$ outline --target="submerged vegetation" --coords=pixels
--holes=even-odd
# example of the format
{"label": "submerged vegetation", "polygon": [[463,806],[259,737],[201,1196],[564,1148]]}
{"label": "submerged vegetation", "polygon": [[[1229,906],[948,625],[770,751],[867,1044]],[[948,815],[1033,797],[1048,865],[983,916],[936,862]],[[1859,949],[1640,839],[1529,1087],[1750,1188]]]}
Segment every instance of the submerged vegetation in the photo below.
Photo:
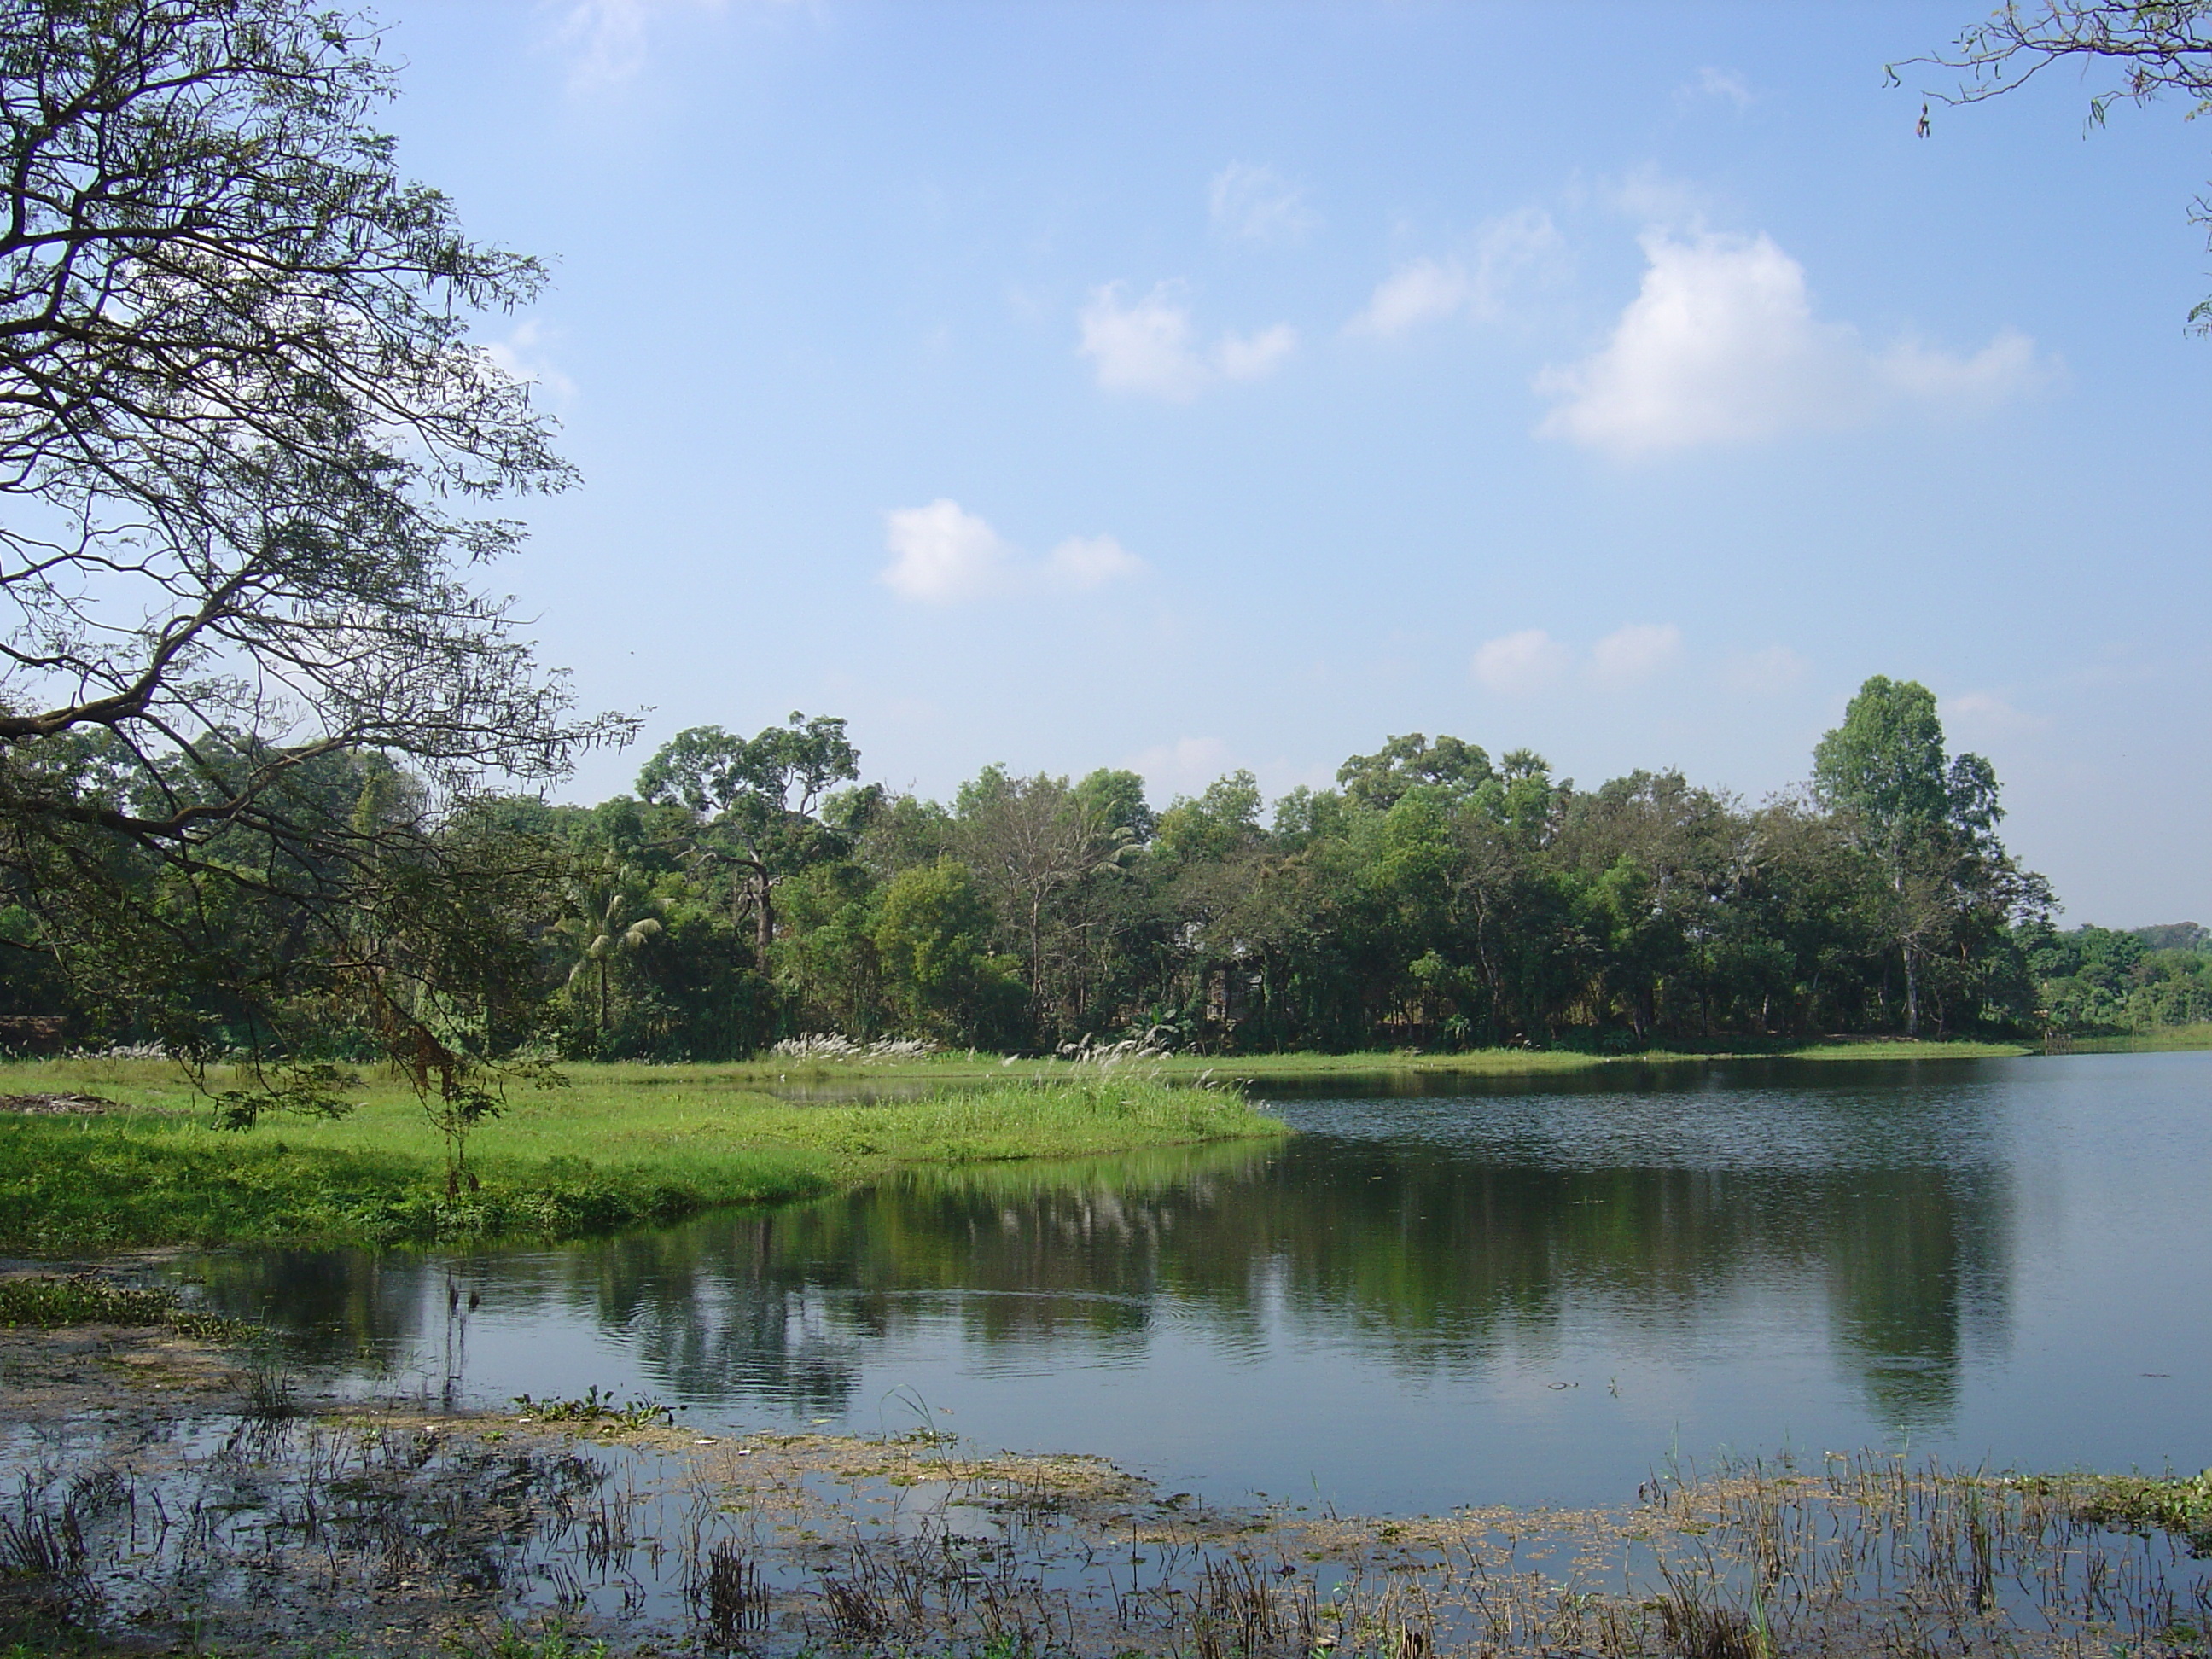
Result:
{"label": "submerged vegetation", "polygon": [[1198,1656],[1218,1659],[1583,1653],[1595,1659],[1778,1659],[1783,1655],[1952,1654],[1968,1659],[2174,1659],[2203,1655],[2212,1625],[2212,1565],[2191,1553],[2200,1510],[2168,1501],[2197,1482],[1994,1473],[1872,1454],[1662,1470],[1620,1507],[1571,1512],[1474,1505],[1433,1516],[1341,1516],[1317,1501],[1229,1508],[1192,1500],[1093,1457],[981,1453],[933,1431],[866,1437],[674,1431],[653,1402],[522,1401],[519,1413],[464,1415],[387,1401],[269,1411],[270,1387],[205,1350],[170,1354],[84,1413],[82,1388],[40,1367],[14,1401],[26,1423],[74,1425],[16,1468],[0,1533],[0,1651],[115,1653],[165,1644],[289,1659],[478,1654],[509,1659],[645,1652]]}

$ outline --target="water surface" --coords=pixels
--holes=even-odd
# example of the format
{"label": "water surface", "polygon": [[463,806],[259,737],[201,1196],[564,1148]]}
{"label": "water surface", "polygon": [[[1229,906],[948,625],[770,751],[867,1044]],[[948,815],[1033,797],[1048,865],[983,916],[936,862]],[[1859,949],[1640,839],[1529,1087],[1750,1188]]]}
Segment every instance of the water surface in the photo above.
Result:
{"label": "water surface", "polygon": [[864,1193],[561,1248],[436,1255],[237,1251],[202,1264],[218,1304],[283,1322],[363,1386],[415,1385],[480,1401],[599,1388],[658,1395],[702,1428],[816,1424],[875,1431],[932,1423],[993,1446],[1100,1451],[1187,1490],[1232,1500],[1253,1491],[1362,1510],[1428,1510],[1468,1502],[1617,1502],[1666,1459],[1877,1446],[2012,1466],[2200,1468],[2212,1452],[2212,1053],[1926,1062],[1727,1062],[1540,1079],[1419,1078],[1270,1097],[1302,1133],[1285,1143],[1175,1148],[1085,1164],[920,1173]]}

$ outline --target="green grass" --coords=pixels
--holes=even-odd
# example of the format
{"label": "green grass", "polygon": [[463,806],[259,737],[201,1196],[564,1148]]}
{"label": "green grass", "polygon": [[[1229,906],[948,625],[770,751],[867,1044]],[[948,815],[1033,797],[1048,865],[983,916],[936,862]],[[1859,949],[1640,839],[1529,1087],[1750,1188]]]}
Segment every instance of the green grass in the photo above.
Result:
{"label": "green grass", "polygon": [[1283,1133],[1231,1091],[1182,1087],[1109,1071],[934,1088],[915,1098],[866,1104],[804,1105],[744,1088],[723,1068],[579,1067],[570,1088],[517,1092],[507,1115],[478,1129],[468,1158],[481,1188],[447,1198],[444,1145],[403,1085],[372,1079],[351,1094],[362,1103],[350,1116],[329,1123],[271,1117],[246,1134],[215,1130],[182,1080],[159,1062],[20,1062],[0,1067],[0,1092],[94,1092],[138,1109],[95,1118],[0,1115],[0,1252],[49,1256],[134,1246],[252,1241],[377,1243],[498,1236],[565,1237],[673,1220],[714,1206],[780,1202],[868,1182],[904,1165],[953,1166],[1024,1158],[1079,1158],[1141,1147]]}
{"label": "green grass", "polygon": [[2075,1039],[2072,1051],[2078,1053],[2106,1053],[2191,1051],[2212,1048],[2212,1024],[2199,1023],[2113,1036]]}
{"label": "green grass", "polygon": [[[1867,1038],[1801,1041],[1742,1039],[1704,1048],[1607,1054],[1566,1048],[1505,1048],[1456,1051],[1374,1050],[1338,1054],[1305,1052],[1207,1056],[1185,1054],[1142,1062],[1144,1072],[1170,1079],[1196,1079],[1206,1075],[1245,1082],[1419,1073],[1469,1075],[1544,1075],[1623,1065],[1659,1065],[1747,1057],[1856,1060],[2011,1057],[2039,1051],[2039,1045],[2025,1042]],[[987,1079],[1048,1079],[1075,1074],[1085,1069],[1074,1062],[1048,1059],[1005,1060],[991,1054],[952,1052],[923,1058],[878,1060],[783,1060],[773,1057],[718,1065],[650,1066],[574,1066],[567,1069],[581,1082],[599,1073],[622,1077],[635,1087],[684,1087],[708,1079],[723,1086],[921,1087],[930,1084]]]}
{"label": "green grass", "polygon": [[1851,1060],[1974,1059],[2014,1057],[2041,1052],[2039,1044],[1976,1041],[1874,1039],[1859,1041],[1825,1042],[1781,1051],[1788,1058],[1813,1061]]}
{"label": "green grass", "polygon": [[129,1287],[91,1273],[69,1276],[24,1276],[0,1279],[0,1328],[51,1328],[84,1324],[171,1327],[194,1337],[221,1338],[238,1335],[245,1328],[228,1320],[183,1308],[174,1292],[166,1289]]}

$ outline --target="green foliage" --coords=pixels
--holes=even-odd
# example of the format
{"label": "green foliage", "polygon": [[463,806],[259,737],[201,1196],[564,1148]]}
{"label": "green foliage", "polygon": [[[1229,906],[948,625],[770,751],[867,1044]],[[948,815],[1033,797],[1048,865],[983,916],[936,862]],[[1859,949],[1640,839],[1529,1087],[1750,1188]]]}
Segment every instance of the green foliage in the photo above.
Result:
{"label": "green foliage", "polygon": [[2081,1512],[2089,1519],[2134,1530],[2166,1532],[2187,1540],[2192,1556],[2212,1557],[2212,1469],[2191,1477],[2104,1476],[2094,1480]]}
{"label": "green foliage", "polygon": [[[2192,924],[2172,924],[2128,933],[2089,926],[2059,933],[2045,923],[2023,934],[2029,970],[2036,981],[2043,1017],[2053,1030],[2079,1035],[2143,1034],[2212,1022],[2212,957],[2198,938],[2204,931]],[[2180,949],[2165,943],[2183,940]]]}
{"label": "green foliage", "polygon": [[[1255,779],[1237,772],[1155,814],[1135,774],[1102,769],[1079,781],[988,767],[944,803],[850,787],[859,760],[838,719],[800,716],[745,739],[708,726],[684,731],[647,763],[637,796],[561,808],[530,798],[477,799],[446,821],[388,834],[345,875],[353,908],[302,927],[296,908],[236,888],[219,906],[155,864],[114,879],[143,881],[146,910],[190,915],[190,933],[120,926],[101,938],[118,974],[138,957],[161,962],[162,999],[124,1018],[60,993],[66,1018],[125,1036],[151,1036],[201,1071],[249,1062],[217,1109],[241,1126],[274,1109],[350,1103],[346,1066],[384,1056],[413,1080],[447,1148],[450,1200],[471,1191],[471,1136],[560,1060],[732,1060],[809,1033],[1048,1054],[1122,1037],[1200,1053],[1535,1046],[1609,1053],[1664,1045],[1768,1044],[1832,1034],[1996,1037],[2039,1029],[2116,1032],[2212,1018],[2212,953],[2133,945],[2129,962],[2054,957],[2046,887],[2005,852],[1996,775],[1979,757],[1950,754],[1925,687],[1875,677],[1819,747],[1808,793],[1750,806],[1668,772],[1637,771],[1584,791],[1525,748],[1498,756],[1454,736],[1403,735],[1343,764],[1339,788],[1292,790],[1267,813]],[[388,826],[422,792],[398,769],[336,763],[298,775],[326,813]],[[33,958],[50,942],[42,911],[14,922]],[[104,776],[95,744],[74,762],[83,788]]]}
{"label": "green foliage", "polygon": [[173,1292],[162,1288],[125,1286],[100,1275],[86,1273],[63,1277],[34,1275],[0,1278],[0,1328],[23,1327],[50,1328],[86,1324],[169,1327],[190,1336],[220,1339],[235,1336],[244,1329],[234,1322],[185,1309]]}
{"label": "green foliage", "polygon": [[526,1394],[514,1396],[511,1402],[525,1420],[544,1423],[587,1423],[617,1429],[637,1430],[672,1424],[674,1413],[667,1406],[641,1395],[618,1405],[612,1392],[602,1395],[596,1385],[590,1385],[582,1397],[536,1399]]}
{"label": "green foliage", "polygon": [[1965,969],[1950,975],[1958,994],[2016,1001],[2018,959],[1990,958],[1987,946],[2015,925],[2040,920],[2051,903],[2047,883],[2017,868],[1995,836],[2002,813],[1995,771],[1982,757],[1964,753],[1948,758],[1934,696],[1922,684],[1876,676],[1868,680],[1847,708],[1844,724],[1822,738],[1814,755],[1814,789],[1867,855],[1880,883],[1865,892],[1863,910],[1876,936],[1896,951],[1903,978],[1905,1033],[1917,1035],[1923,988],[1931,972]]}
{"label": "green foliage", "polygon": [[1022,995],[1011,959],[990,953],[991,910],[965,864],[942,857],[931,865],[907,869],[886,884],[878,904],[872,943],[882,969],[886,994],[912,1027],[933,1036],[956,1042],[991,1039],[1003,1032]]}

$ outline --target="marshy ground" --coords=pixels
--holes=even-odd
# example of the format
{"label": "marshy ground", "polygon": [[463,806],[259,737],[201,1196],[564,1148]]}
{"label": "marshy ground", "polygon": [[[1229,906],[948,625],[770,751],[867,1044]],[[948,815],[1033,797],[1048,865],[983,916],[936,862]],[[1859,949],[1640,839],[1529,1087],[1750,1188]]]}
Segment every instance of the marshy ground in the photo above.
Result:
{"label": "marshy ground", "polygon": [[395,1656],[725,1653],[1352,1655],[1406,1659],[1455,1652],[1773,1659],[1782,1654],[2205,1655],[2211,1619],[2212,1482],[1995,1475],[1865,1455],[1653,1474],[1630,1508],[1577,1513],[1466,1507],[1439,1516],[1363,1518],[1279,1501],[1222,1510],[1088,1456],[982,1455],[937,1431],[917,1401],[911,1432],[870,1437],[693,1432],[646,1401],[541,1401],[503,1413],[459,1411],[422,1396],[340,1401],[250,1331],[199,1318],[167,1297],[94,1279],[19,1275],[0,1285],[0,1376],[9,1405],[0,1453],[0,1651]]}

